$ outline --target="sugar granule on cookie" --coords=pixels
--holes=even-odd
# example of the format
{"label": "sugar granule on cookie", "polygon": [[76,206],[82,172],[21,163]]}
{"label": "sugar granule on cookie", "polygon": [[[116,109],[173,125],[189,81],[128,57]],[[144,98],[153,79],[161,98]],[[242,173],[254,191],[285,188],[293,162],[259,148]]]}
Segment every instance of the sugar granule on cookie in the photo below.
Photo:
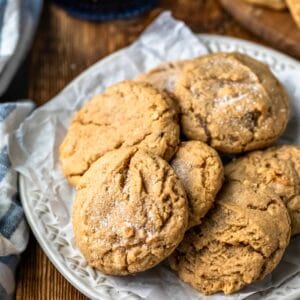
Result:
{"label": "sugar granule on cookie", "polygon": [[72,220],[76,243],[90,265],[107,274],[116,275],[126,275],[144,271],[155,266],[172,253],[182,239],[188,223],[188,217],[187,202],[185,192],[175,173],[168,163],[158,156],[131,147],[111,151],[96,161],[82,177],[79,182],[72,212]]}

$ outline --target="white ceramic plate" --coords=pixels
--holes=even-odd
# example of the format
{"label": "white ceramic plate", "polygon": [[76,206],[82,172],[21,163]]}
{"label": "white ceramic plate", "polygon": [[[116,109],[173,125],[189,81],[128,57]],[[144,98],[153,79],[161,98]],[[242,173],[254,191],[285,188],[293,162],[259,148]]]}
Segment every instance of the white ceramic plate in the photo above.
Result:
{"label": "white ceramic plate", "polygon": [[[108,300],[121,299],[139,299],[139,297],[125,291],[121,292],[117,291],[106,283],[104,278],[96,272],[86,266],[81,257],[70,255],[71,245],[60,233],[60,229],[56,222],[56,218],[52,211],[50,203],[51,199],[45,199],[32,183],[23,177],[20,177],[20,187],[21,199],[28,222],[36,238],[46,254],[55,266],[68,281],[89,298]],[[224,51],[237,51],[246,53],[268,64],[274,70],[287,70],[300,68],[299,62],[285,55],[271,49],[248,42],[228,37],[223,37],[215,35],[199,35],[200,40],[206,45],[211,52]],[[257,294],[249,298],[253,299],[282,299],[289,294],[288,299],[300,299],[300,287],[295,286],[295,277],[284,284],[279,288],[269,290],[261,294]],[[293,297],[291,297],[291,289],[293,292]],[[298,274],[299,280],[300,274]]]}

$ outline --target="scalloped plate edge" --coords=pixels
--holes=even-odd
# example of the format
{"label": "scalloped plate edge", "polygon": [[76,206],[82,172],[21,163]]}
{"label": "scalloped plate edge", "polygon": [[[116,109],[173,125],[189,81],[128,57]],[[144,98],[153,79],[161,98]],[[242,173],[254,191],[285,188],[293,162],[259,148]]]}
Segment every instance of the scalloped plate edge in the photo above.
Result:
{"label": "scalloped plate edge", "polygon": [[[51,249],[51,242],[44,236],[39,227],[40,223],[37,216],[32,212],[30,205],[28,186],[30,187],[30,183],[24,176],[20,175],[19,182],[19,187],[21,200],[28,223],[35,237],[43,250],[49,259],[60,273],[64,276],[64,278],[68,281],[82,293],[89,298],[105,299],[109,300],[114,299],[108,295],[104,298],[103,294],[100,295],[99,293],[80,280],[64,263],[62,263],[55,250]],[[300,69],[300,64],[296,59],[270,48],[240,39],[216,35],[210,34],[198,34],[199,39],[206,45],[211,52],[222,51],[239,51],[248,53],[255,52],[267,53],[268,56],[272,56],[275,60],[284,61],[282,65],[286,65],[291,69]],[[79,75],[75,80],[77,81],[88,73],[93,68],[97,68],[107,57],[106,57]],[[137,299],[137,297],[129,293],[127,299]],[[110,57],[116,54],[116,52],[108,56]],[[300,289],[298,294],[300,299]]]}

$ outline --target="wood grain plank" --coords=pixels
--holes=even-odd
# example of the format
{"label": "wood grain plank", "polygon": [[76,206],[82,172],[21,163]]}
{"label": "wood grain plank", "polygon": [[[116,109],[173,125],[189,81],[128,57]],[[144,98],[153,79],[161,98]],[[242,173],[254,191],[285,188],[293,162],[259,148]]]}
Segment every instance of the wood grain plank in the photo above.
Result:
{"label": "wood grain plank", "polygon": [[296,24],[288,10],[278,11],[255,6],[240,0],[220,0],[225,9],[242,25],[268,42],[272,46],[277,49],[287,53],[300,59],[300,30]]}
{"label": "wood grain plank", "polygon": [[224,12],[217,1],[213,0],[209,1],[199,0],[164,0],[160,6],[144,16],[125,21],[118,21],[103,23],[86,22],[69,16],[63,10],[59,9],[53,5],[45,5],[43,16],[34,45],[30,68],[30,78],[32,78],[29,88],[29,95],[36,103],[41,104],[46,102],[56,94],[69,82],[86,68],[105,56],[115,51],[132,43],[150,22],[161,12],[166,9],[170,9],[176,18],[184,20],[195,32],[204,32],[231,35],[257,41],[258,39],[238,25]]}
{"label": "wood grain plank", "polygon": [[[161,12],[166,9],[171,10],[175,17],[183,20],[196,32],[205,32],[230,35],[259,42],[261,41],[237,24],[229,15],[224,12],[217,0],[163,0],[159,7],[140,17],[125,21],[117,21],[105,23],[95,23],[82,21],[71,17],[55,6],[46,2],[40,24],[31,53],[29,65],[29,90],[28,97],[32,99],[38,104],[43,104],[53,97],[73,79],[84,70],[100,59],[113,52],[132,43],[149,23]],[[17,275],[17,281],[16,300],[43,300],[86,299],[62,277],[45,255],[33,237],[31,237],[29,245],[22,258]]]}

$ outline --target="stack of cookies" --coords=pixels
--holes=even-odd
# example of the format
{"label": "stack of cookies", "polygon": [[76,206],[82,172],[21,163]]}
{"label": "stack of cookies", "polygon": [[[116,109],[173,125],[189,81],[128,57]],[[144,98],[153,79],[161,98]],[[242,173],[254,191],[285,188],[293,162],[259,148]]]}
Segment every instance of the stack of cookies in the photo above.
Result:
{"label": "stack of cookies", "polygon": [[[291,236],[300,233],[300,148],[290,145],[266,148],[274,143],[284,131],[288,121],[290,107],[287,93],[266,65],[240,53],[214,53],[191,60],[164,64],[133,80],[117,83],[87,103],[75,115],[60,148],[60,157],[62,168],[67,179],[77,190],[73,205],[72,220],[76,243],[89,264],[106,274],[115,275],[128,275],[144,271],[155,266],[167,258],[171,269],[184,281],[202,293],[211,294],[222,291],[227,294],[235,292],[255,281],[262,279],[278,265],[288,245]],[[220,156],[229,155],[234,158],[224,168]]]}

